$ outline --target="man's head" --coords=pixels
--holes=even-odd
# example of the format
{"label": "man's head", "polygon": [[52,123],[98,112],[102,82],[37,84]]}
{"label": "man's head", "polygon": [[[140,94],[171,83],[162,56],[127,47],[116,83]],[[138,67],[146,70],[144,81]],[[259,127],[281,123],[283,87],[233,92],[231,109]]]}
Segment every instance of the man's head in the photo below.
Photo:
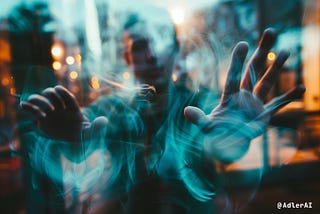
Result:
{"label": "man's head", "polygon": [[178,52],[179,46],[176,36],[176,31],[174,26],[167,11],[152,8],[151,11],[143,11],[138,14],[130,15],[124,27],[124,36],[123,34],[124,48],[123,57],[128,66],[132,69],[136,80],[139,84],[147,84],[155,87],[156,91],[159,92],[166,91],[171,80],[172,72],[174,65],[175,58]]}

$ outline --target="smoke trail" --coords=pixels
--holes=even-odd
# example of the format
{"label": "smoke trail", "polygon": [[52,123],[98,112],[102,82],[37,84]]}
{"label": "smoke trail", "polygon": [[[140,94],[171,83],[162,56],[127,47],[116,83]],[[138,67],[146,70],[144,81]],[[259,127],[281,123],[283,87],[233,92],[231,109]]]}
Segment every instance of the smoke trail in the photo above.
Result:
{"label": "smoke trail", "polygon": [[[35,135],[30,136],[29,141],[34,143],[29,154],[33,169],[49,178],[56,185],[63,184],[64,190],[56,194],[63,196],[71,195],[75,201],[79,195],[83,195],[83,201],[98,193],[105,197],[111,197],[118,192],[127,192],[139,179],[139,174],[142,170],[141,161],[145,148],[143,140],[135,138],[144,135],[145,128],[142,118],[130,102],[124,100],[129,94],[131,102],[137,94],[157,93],[155,86],[146,84],[142,85],[135,85],[120,78],[119,74],[128,69],[117,55],[114,61],[106,62],[96,62],[89,58],[83,62],[84,70],[89,69],[88,74],[84,74],[82,78],[96,76],[101,85],[97,90],[103,91],[107,88],[115,88],[125,93],[111,93],[109,97],[102,98],[89,109],[83,110],[91,121],[98,116],[106,116],[110,122],[106,128],[106,133],[93,133],[92,138],[89,142],[80,142],[80,146],[76,148],[66,142],[60,142]],[[146,165],[150,172],[156,171],[158,175],[166,179],[181,179],[192,196],[200,201],[207,201],[220,192],[228,192],[220,182],[227,184],[229,181],[227,177],[215,180],[209,180],[207,172],[219,177],[213,170],[203,169],[202,157],[204,150],[212,150],[209,143],[216,142],[215,146],[222,150],[237,145],[239,136],[245,136],[250,140],[263,133],[265,127],[257,123],[261,118],[268,117],[268,113],[273,112],[274,108],[270,109],[265,115],[259,115],[251,121],[239,117],[237,112],[232,112],[232,116],[228,121],[216,119],[214,126],[219,127],[208,142],[199,136],[203,134],[198,128],[184,121],[182,110],[184,106],[189,105],[190,97],[166,93],[165,95],[170,97],[169,105],[170,111],[153,138],[153,147],[152,154],[147,158]],[[186,37],[180,51],[185,53],[180,59],[186,61],[186,72],[193,85],[192,89],[195,93],[202,87],[213,88],[219,91],[220,79],[224,71],[217,73],[220,67],[219,59],[226,59],[225,55],[219,53],[223,46],[213,34],[206,33]],[[243,181],[250,180],[252,187],[247,189],[249,193],[246,201],[239,205],[225,197],[226,211],[238,206],[243,207],[252,200],[260,184],[263,166],[258,166],[255,174],[247,174],[243,171]],[[213,106],[219,102],[219,97],[210,95],[215,93],[209,93],[205,96],[198,99],[206,108],[206,112],[210,112]],[[109,43],[118,43],[120,35],[116,34]],[[244,132],[244,127],[248,124],[252,126],[252,132]],[[246,163],[240,162],[238,168],[242,169]],[[246,108],[250,108],[250,103],[242,103]],[[144,101],[150,106],[149,100],[146,95]],[[215,74],[215,80],[208,77]],[[256,77],[252,75],[253,82],[256,82]],[[246,120],[247,124],[239,123]],[[135,107],[141,108],[138,103]],[[215,134],[220,137],[214,138]],[[37,186],[36,180],[33,185]],[[215,151],[204,151],[210,153]],[[163,49],[160,45],[159,50]]]}

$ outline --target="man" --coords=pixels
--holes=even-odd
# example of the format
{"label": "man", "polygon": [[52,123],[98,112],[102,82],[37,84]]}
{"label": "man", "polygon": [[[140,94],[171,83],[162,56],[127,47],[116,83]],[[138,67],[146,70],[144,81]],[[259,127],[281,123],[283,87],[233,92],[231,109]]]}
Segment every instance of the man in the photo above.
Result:
{"label": "man", "polygon": [[41,95],[33,95],[25,102],[21,103],[22,107],[32,113],[36,118],[44,137],[60,140],[69,143],[62,146],[61,153],[73,162],[80,162],[88,158],[94,151],[101,150],[109,154],[111,167],[111,171],[104,194],[114,199],[108,206],[114,208],[116,212],[141,213],[176,213],[211,212],[210,203],[204,203],[211,200],[219,185],[217,174],[214,168],[216,162],[227,164],[236,160],[243,156],[247,150],[252,139],[262,134],[271,116],[280,108],[303,93],[305,87],[299,86],[264,105],[264,101],[276,78],[277,72],[282,66],[290,54],[282,50],[273,64],[265,69],[266,56],[275,42],[276,34],[270,29],[265,31],[257,49],[249,61],[242,76],[242,69],[248,50],[248,43],[240,42],[234,48],[224,90],[218,105],[206,113],[199,108],[205,109],[200,104],[202,98],[186,89],[175,87],[171,79],[172,72],[179,47],[175,34],[174,25],[165,24],[166,36],[159,36],[161,30],[149,20],[142,20],[136,15],[125,25],[123,58],[133,73],[137,84],[141,86],[149,86],[147,91],[142,90],[132,100],[118,95],[101,98],[82,111],[71,93],[61,86],[45,89]]}

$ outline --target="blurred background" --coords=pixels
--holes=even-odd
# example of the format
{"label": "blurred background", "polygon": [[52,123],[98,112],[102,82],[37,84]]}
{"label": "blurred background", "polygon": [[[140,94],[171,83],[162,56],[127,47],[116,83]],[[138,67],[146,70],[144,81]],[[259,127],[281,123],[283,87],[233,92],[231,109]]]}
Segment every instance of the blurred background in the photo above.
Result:
{"label": "blurred background", "polygon": [[[186,84],[193,90],[203,87],[221,93],[232,49],[238,41],[244,40],[249,43],[252,54],[264,29],[274,27],[279,33],[278,41],[268,56],[268,63],[272,63],[280,49],[289,50],[291,54],[276,80],[276,84],[268,96],[268,100],[283,93],[298,84],[304,83],[307,90],[303,97],[291,103],[273,117],[267,132],[252,143],[249,153],[237,163],[221,169],[231,176],[239,176],[239,182],[233,184],[232,193],[234,198],[246,198],[247,190],[252,188],[251,180],[242,178],[244,171],[246,176],[255,175],[262,167],[264,171],[259,186],[250,200],[239,205],[239,212],[244,213],[271,212],[276,210],[276,201],[293,201],[298,203],[313,202],[313,209],[303,211],[314,213],[320,213],[320,59],[320,2],[316,0],[202,0],[195,1],[187,0],[150,0],[129,2],[129,0],[54,0],[40,1],[2,0],[0,11],[0,199],[0,209],[8,213],[22,213],[26,212],[28,194],[24,174],[24,168],[20,156],[14,152],[20,145],[17,129],[19,118],[25,116],[17,110],[17,104],[33,93],[39,92],[45,88],[59,84],[63,85],[73,92],[82,106],[88,105],[101,95],[121,90],[120,86],[132,86],[133,76],[123,62],[121,54],[121,31],[124,17],[130,13],[130,5],[134,4],[142,7],[147,3],[166,8],[170,13],[177,30],[177,35],[182,47],[172,78],[177,85],[187,75],[191,81]],[[219,211],[229,213],[225,203],[217,201]]]}

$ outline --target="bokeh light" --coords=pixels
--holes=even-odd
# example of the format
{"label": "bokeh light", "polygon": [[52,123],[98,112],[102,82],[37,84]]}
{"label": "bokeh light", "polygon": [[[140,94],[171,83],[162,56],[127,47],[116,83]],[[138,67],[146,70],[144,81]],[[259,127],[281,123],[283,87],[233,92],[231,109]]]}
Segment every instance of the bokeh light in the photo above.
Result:
{"label": "bokeh light", "polygon": [[74,64],[75,60],[76,59],[72,56],[68,56],[66,59],[66,63],[69,65],[70,65]]}
{"label": "bokeh light", "polygon": [[60,62],[58,61],[54,61],[52,64],[53,69],[56,70],[60,70],[62,66]]}
{"label": "bokeh light", "polygon": [[93,89],[99,89],[100,87],[99,81],[97,77],[93,76],[91,79],[91,85]]}
{"label": "bokeh light", "polygon": [[274,61],[276,57],[276,54],[273,52],[269,52],[267,56],[268,60],[270,61]]}
{"label": "bokeh light", "polygon": [[130,73],[126,71],[126,73],[125,71],[122,75],[125,80],[131,79],[130,78]]}
{"label": "bokeh light", "polygon": [[178,78],[177,74],[172,74],[172,79],[175,83],[176,82]]}
{"label": "bokeh light", "polygon": [[8,86],[10,82],[10,79],[6,77],[5,77],[1,80],[1,84],[4,86]]}
{"label": "bokeh light", "polygon": [[185,18],[185,16],[183,8],[179,7],[177,7],[173,8],[170,12],[171,12],[171,16],[173,20],[173,22],[177,25],[179,25],[183,23]]}
{"label": "bokeh light", "polygon": [[75,71],[71,71],[69,74],[70,79],[74,80],[78,78],[78,73]]}
{"label": "bokeh light", "polygon": [[64,53],[63,48],[59,43],[57,43],[53,45],[51,49],[51,53],[54,59],[61,59]]}
{"label": "bokeh light", "polygon": [[81,64],[82,56],[79,54],[78,53],[75,57],[75,61],[79,64]]}

